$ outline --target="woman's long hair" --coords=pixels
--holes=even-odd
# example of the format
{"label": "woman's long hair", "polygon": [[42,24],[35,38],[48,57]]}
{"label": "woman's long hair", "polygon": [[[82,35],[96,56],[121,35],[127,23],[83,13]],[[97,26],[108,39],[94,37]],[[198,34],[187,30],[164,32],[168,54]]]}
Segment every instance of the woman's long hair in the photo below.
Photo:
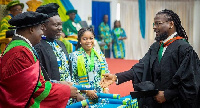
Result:
{"label": "woman's long hair", "polygon": [[80,48],[81,46],[80,41],[81,43],[81,38],[86,31],[88,31],[92,32],[95,37],[95,35],[94,30],[92,28],[86,27],[88,28],[81,28],[78,32],[78,44],[77,42],[76,50]]}

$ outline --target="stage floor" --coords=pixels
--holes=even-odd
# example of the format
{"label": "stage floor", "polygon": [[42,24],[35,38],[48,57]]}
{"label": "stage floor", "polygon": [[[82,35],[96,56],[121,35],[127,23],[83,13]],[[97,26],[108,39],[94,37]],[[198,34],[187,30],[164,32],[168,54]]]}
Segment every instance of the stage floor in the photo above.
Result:
{"label": "stage floor", "polygon": [[[113,74],[129,70],[130,69],[131,69],[134,64],[138,63],[138,60],[132,60],[116,59],[112,59],[106,58],[106,60],[108,64],[108,69],[111,71],[109,72]],[[126,82],[122,84],[119,85],[113,84],[109,87],[110,91],[110,93],[115,94],[120,94],[122,98],[124,96],[130,95],[130,92],[134,90],[133,88],[132,81],[127,81],[129,82]]]}

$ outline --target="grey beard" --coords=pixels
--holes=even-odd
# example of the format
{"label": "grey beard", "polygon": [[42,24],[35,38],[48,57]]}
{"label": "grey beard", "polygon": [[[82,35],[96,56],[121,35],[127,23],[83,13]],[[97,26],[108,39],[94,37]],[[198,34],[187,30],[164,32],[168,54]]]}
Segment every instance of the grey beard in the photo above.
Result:
{"label": "grey beard", "polygon": [[168,38],[168,34],[169,33],[165,32],[161,34],[160,35],[155,37],[155,40],[158,42],[162,41]]}

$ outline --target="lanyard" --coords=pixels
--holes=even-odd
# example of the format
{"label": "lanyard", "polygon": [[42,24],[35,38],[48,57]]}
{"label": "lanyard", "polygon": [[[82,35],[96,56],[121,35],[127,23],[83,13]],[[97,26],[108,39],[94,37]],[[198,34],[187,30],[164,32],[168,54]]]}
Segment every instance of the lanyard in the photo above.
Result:
{"label": "lanyard", "polygon": [[[94,49],[92,47],[91,52],[91,56],[89,57],[90,56],[86,53],[87,60],[88,60],[90,64],[89,63],[90,68],[90,72],[92,72],[94,68]],[[83,51],[83,48],[80,49]]]}

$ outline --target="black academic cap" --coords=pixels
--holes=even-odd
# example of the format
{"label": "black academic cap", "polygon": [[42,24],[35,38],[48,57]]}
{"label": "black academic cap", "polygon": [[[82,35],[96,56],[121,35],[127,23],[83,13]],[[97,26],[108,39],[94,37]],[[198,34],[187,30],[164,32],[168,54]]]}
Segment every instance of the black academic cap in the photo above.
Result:
{"label": "black academic cap", "polygon": [[132,98],[138,98],[149,97],[156,96],[154,95],[158,94],[158,90],[156,89],[155,88],[155,84],[153,82],[149,81],[145,81],[140,83],[134,84],[134,92],[129,93],[131,94]]}
{"label": "black academic cap", "polygon": [[144,91],[150,90],[154,90],[155,88],[155,84],[153,82],[149,81],[145,81],[140,83],[134,84],[134,90],[137,91],[141,91],[146,90]]}
{"label": "black academic cap", "polygon": [[55,15],[59,15],[58,12],[59,5],[55,3],[48,3],[50,4],[43,5],[37,8],[36,12],[47,14],[49,17],[49,18],[55,16]]}
{"label": "black academic cap", "polygon": [[77,14],[77,10],[68,10],[66,14],[69,15],[70,13],[74,13]]}
{"label": "black academic cap", "polygon": [[140,98],[153,97],[157,95],[158,94],[158,90],[156,88],[155,90],[151,90],[145,91],[146,90],[142,91],[138,91],[130,92],[131,97],[134,98]]}
{"label": "black academic cap", "polygon": [[13,18],[8,21],[9,24],[16,27],[17,28],[22,28],[29,27],[41,24],[46,22],[48,18],[48,15],[36,12],[34,12],[28,11],[30,12],[25,12],[17,15],[13,17]]}

